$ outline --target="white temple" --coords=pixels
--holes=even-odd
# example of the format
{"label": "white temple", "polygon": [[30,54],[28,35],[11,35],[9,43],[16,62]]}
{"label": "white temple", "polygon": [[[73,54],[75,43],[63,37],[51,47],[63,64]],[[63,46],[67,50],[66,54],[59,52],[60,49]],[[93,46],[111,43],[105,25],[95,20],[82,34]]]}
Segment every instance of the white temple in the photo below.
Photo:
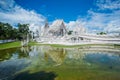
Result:
{"label": "white temple", "polygon": [[[43,30],[43,36],[45,37],[52,36],[50,35],[55,36],[57,37],[62,36],[60,37],[65,36],[68,34],[69,29],[67,29],[65,24],[63,20],[59,19],[57,20],[56,20],[49,26],[48,22],[46,22],[44,27]],[[72,32],[73,30],[72,35],[82,34],[85,34],[86,33],[86,29],[81,25],[78,23],[75,24],[77,25],[73,28]]]}
{"label": "white temple", "polygon": [[56,20],[50,25],[49,26],[48,22],[46,22],[44,27],[41,32],[42,32],[42,36],[40,36],[40,40],[36,40],[39,42],[47,43],[51,43],[52,45],[52,43],[59,44],[57,43],[61,44],[65,44],[63,43],[68,44],[73,44],[71,43],[81,44],[85,44],[92,43],[90,44],[99,43],[101,44],[106,43],[111,43],[109,44],[114,43],[116,43],[114,44],[119,43],[120,45],[120,36],[116,36],[112,35],[114,36],[106,35],[101,35],[93,34],[95,35],[91,34],[88,34],[85,27],[80,24],[81,23],[76,23],[76,24],[72,30],[72,34],[70,35],[68,35],[68,33],[70,30],[66,28],[65,22],[63,20],[59,19],[57,20]]}
{"label": "white temple", "polygon": [[85,34],[86,33],[86,29],[79,23],[76,23],[76,25],[73,30],[73,34],[76,35]]}
{"label": "white temple", "polygon": [[63,35],[67,34],[67,30],[63,20],[55,20],[52,24],[51,26],[50,24],[49,33],[50,35],[57,36],[65,36]]}

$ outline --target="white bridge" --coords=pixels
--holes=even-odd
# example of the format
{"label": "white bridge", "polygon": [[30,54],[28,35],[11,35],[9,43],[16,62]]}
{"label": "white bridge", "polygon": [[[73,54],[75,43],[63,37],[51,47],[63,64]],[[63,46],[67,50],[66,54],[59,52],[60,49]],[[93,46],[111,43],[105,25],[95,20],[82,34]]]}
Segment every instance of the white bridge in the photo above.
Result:
{"label": "white bridge", "polygon": [[98,43],[96,42],[101,43],[111,43],[120,44],[120,36],[110,35],[98,35],[86,34],[82,34],[80,35],[73,35],[67,36],[67,40],[70,41],[77,43],[84,42],[92,42],[95,43],[93,42]]}
{"label": "white bridge", "polygon": [[44,38],[43,36],[39,41],[39,39],[35,41],[39,42],[51,44],[61,44],[70,45],[85,44],[119,44],[120,46],[120,36],[110,35],[100,35],[86,34],[82,34],[80,35],[68,35],[61,37],[63,36],[59,37],[61,36],[57,37],[59,36],[51,36]]}

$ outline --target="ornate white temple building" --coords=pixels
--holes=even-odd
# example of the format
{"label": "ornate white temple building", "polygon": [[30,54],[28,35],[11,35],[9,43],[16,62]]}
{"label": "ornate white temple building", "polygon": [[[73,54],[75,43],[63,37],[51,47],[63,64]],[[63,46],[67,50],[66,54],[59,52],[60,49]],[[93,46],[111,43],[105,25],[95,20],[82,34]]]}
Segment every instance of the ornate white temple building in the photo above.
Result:
{"label": "ornate white temple building", "polygon": [[63,36],[67,34],[67,30],[63,20],[55,20],[52,24],[49,29],[49,34],[53,35],[54,36]]}
{"label": "ornate white temple building", "polygon": [[40,40],[36,40],[39,42],[52,43],[69,43],[67,44],[72,43],[119,43],[120,45],[120,36],[114,36],[106,35],[88,34],[85,27],[83,27],[80,23],[76,23],[73,29],[72,28],[72,32],[69,36],[68,32],[70,31],[65,24],[65,22],[63,20],[59,19],[57,20],[56,20],[50,25],[49,26],[48,22],[46,22],[44,27],[43,28],[41,32],[42,32],[42,35],[40,36]]}
{"label": "ornate white temple building", "polygon": [[[69,31],[70,30],[66,28],[68,27],[66,26],[64,21],[60,19],[57,20],[56,20],[50,25],[49,26],[48,22],[46,22],[44,27],[43,30],[43,35],[44,37],[53,36],[59,37],[59,36],[63,37],[61,36],[67,36],[67,35]],[[72,31],[72,35],[83,34],[87,33],[86,32],[86,29],[82,26],[78,24],[77,23],[75,27],[74,27]]]}
{"label": "ornate white temple building", "polygon": [[42,30],[42,37],[46,37],[59,36],[65,36],[63,35],[67,32],[64,22],[61,20],[58,20],[54,21],[50,26],[47,21],[45,24],[45,25]]}

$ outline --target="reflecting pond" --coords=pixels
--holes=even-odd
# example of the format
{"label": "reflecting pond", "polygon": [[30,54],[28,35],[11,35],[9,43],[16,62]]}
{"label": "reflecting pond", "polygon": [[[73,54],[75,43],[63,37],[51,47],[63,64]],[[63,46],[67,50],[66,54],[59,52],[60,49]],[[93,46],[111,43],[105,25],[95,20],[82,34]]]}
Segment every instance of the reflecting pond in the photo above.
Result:
{"label": "reflecting pond", "polygon": [[120,80],[120,48],[113,46],[89,46],[69,47],[58,47],[43,45],[39,46],[37,45],[33,45],[35,46],[22,47],[18,48],[14,48],[2,50],[0,50],[0,80]]}

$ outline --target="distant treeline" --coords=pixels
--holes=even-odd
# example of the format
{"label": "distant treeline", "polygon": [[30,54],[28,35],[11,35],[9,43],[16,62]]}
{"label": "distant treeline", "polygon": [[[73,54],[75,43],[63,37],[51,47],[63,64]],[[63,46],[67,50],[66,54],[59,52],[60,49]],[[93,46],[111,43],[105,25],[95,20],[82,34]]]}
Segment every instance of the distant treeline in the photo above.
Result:
{"label": "distant treeline", "polygon": [[6,23],[0,22],[0,40],[10,40],[8,39],[15,40],[19,40],[26,39],[28,34],[30,33],[29,30],[29,24],[22,24],[18,23],[17,28],[15,28],[8,23]]}

